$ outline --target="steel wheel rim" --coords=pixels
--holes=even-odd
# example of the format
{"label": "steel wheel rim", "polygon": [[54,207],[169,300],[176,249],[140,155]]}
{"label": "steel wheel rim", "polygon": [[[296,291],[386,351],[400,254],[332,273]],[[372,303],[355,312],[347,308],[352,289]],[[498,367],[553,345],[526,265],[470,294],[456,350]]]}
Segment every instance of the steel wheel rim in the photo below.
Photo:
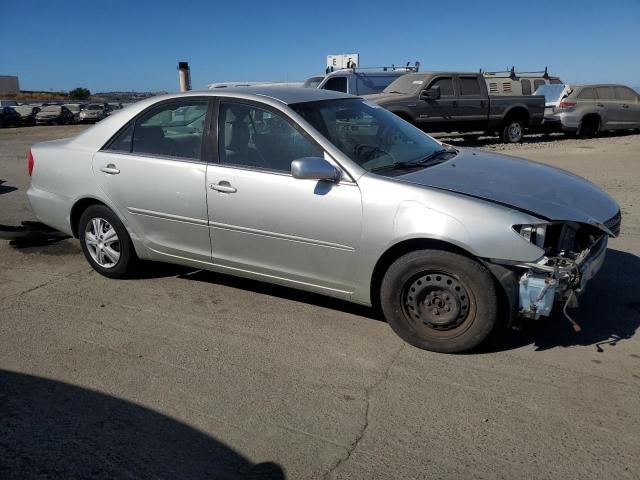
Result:
{"label": "steel wheel rim", "polygon": [[88,222],[85,229],[84,242],[91,257],[100,267],[107,269],[113,268],[118,264],[120,257],[120,240],[114,227],[106,220],[99,217],[95,217]]}
{"label": "steel wheel rim", "polygon": [[474,297],[464,283],[456,276],[440,271],[423,272],[406,282],[401,298],[403,303],[405,315],[416,331],[427,333],[431,336],[456,336],[467,330],[472,322],[467,321],[474,315],[475,307]]}
{"label": "steel wheel rim", "polygon": [[509,136],[511,140],[517,140],[521,138],[522,134],[522,130],[521,125],[517,122],[515,122],[509,125],[509,127],[508,132],[509,130]]}

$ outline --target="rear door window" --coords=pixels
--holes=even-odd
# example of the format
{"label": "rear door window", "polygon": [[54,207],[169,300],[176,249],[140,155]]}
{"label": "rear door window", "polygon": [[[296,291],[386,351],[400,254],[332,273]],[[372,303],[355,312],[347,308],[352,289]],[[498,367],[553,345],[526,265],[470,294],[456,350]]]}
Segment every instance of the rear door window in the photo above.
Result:
{"label": "rear door window", "polygon": [[200,160],[203,131],[208,104],[207,100],[188,101],[172,102],[154,107],[140,117],[132,124],[123,129],[110,143],[105,149],[112,151],[127,152],[138,154],[182,158],[196,160]]}
{"label": "rear door window", "polygon": [[343,76],[341,77],[333,77],[327,80],[327,82],[323,85],[323,89],[347,93],[347,78]]}
{"label": "rear door window", "polygon": [[454,96],[454,92],[453,81],[452,77],[442,77],[436,79],[430,84],[428,88],[432,88],[437,86],[440,87],[440,93],[441,97]]}
{"label": "rear door window", "polygon": [[481,92],[477,77],[460,77],[459,80],[460,90],[461,96],[480,96]]}
{"label": "rear door window", "polygon": [[610,87],[597,87],[596,90],[598,97],[598,99],[603,100],[614,100],[616,99],[615,92],[614,88]]}

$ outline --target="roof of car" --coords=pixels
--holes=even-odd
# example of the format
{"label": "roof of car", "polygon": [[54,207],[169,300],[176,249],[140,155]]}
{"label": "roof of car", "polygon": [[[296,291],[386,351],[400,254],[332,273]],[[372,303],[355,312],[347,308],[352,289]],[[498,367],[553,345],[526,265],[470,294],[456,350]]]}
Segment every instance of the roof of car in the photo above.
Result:
{"label": "roof of car", "polygon": [[[246,86],[241,87],[232,87],[191,91],[183,93],[182,95],[201,95],[224,96],[230,93],[235,97],[242,96],[249,99],[253,97],[257,100],[261,97],[268,97],[285,104],[292,104],[336,99],[353,98],[353,96],[344,93],[328,90],[312,88],[273,86]],[[179,95],[170,95],[174,97]]]}

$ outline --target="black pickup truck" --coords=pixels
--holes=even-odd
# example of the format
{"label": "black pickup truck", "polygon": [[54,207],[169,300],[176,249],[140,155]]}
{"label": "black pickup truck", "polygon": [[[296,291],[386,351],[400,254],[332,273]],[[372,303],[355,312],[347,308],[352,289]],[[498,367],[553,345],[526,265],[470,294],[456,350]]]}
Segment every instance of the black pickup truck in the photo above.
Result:
{"label": "black pickup truck", "polygon": [[394,113],[426,132],[458,132],[463,137],[471,140],[476,139],[480,134],[493,135],[497,134],[505,143],[515,143],[520,142],[526,129],[536,129],[542,123],[545,105],[544,96],[490,96],[487,91],[486,82],[481,73],[440,72],[406,73],[394,81],[379,94],[365,96],[366,99],[377,104]]}

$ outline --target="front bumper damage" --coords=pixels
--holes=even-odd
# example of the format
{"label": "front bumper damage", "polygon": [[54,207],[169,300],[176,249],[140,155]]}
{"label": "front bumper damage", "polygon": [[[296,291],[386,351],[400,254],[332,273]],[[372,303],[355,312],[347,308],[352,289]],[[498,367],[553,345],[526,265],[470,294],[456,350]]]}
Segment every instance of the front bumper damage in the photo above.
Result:
{"label": "front bumper damage", "polygon": [[591,246],[581,251],[574,260],[565,256],[546,257],[535,263],[526,263],[519,266],[526,269],[519,279],[519,294],[518,303],[520,316],[527,318],[537,319],[541,316],[549,316],[555,303],[564,303],[563,313],[572,324],[575,331],[580,331],[580,326],[567,314],[567,308],[576,308],[578,304],[578,299],[584,292],[588,283],[597,273],[604,263],[608,241],[608,236],[604,235]]}
{"label": "front bumper damage", "polygon": [[[496,275],[498,266],[503,272],[501,276],[495,276],[503,286],[511,307],[511,318],[510,325],[516,329],[518,325],[517,318],[537,319],[551,314],[556,304],[561,304],[563,314],[577,332],[582,329],[567,312],[567,308],[578,308],[578,299],[585,291],[589,282],[598,272],[604,264],[609,237],[617,237],[620,231],[621,217],[619,213],[604,223],[583,224],[574,222],[552,222],[542,225],[529,226],[525,238],[539,246],[545,253],[538,261],[517,263],[492,260],[492,272]],[[504,271],[508,271],[510,275],[505,275]]]}

